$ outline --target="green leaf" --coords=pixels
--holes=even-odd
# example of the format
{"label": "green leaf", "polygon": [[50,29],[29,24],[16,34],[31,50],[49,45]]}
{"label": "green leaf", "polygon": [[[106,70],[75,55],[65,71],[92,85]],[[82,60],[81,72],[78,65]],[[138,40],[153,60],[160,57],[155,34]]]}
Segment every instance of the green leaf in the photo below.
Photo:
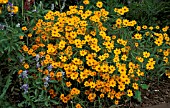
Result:
{"label": "green leaf", "polygon": [[50,100],[50,102],[55,103],[53,104],[58,105],[60,103],[54,100]]}
{"label": "green leaf", "polygon": [[48,101],[45,101],[45,106],[47,106],[48,108],[49,104]]}
{"label": "green leaf", "polygon": [[145,84],[141,84],[142,89],[148,89],[149,86]]}
{"label": "green leaf", "polygon": [[36,98],[38,95],[38,90],[36,88],[34,93],[35,95]]}
{"label": "green leaf", "polygon": [[11,81],[12,78],[10,73],[7,80],[7,81],[4,87],[1,95],[0,94],[0,99],[3,99],[6,94],[7,90],[11,84],[12,80]]}
{"label": "green leaf", "polygon": [[141,92],[137,90],[136,92],[135,90],[135,94],[134,98],[138,100],[140,103],[142,101],[141,96]]}
{"label": "green leaf", "polygon": [[22,103],[18,103],[18,107],[24,107],[25,101],[20,102]]}

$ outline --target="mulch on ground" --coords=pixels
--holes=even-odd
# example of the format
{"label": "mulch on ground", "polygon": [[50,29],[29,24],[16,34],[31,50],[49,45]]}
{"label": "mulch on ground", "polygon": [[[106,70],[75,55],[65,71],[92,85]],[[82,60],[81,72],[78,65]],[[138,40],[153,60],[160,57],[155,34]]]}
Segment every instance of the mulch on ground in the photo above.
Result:
{"label": "mulch on ground", "polygon": [[169,79],[165,76],[163,76],[162,79],[159,80],[159,81],[156,79],[148,83],[149,87],[148,90],[142,90],[142,103],[134,103],[132,104],[134,108],[139,108],[143,107],[146,108],[144,107],[149,108],[170,108],[170,79]]}

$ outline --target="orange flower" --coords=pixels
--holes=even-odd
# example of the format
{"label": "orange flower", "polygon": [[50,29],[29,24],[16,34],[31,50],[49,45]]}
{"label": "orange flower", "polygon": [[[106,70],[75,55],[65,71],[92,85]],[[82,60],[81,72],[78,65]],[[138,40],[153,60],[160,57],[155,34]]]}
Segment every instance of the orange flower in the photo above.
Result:
{"label": "orange flower", "polygon": [[27,29],[27,27],[25,26],[21,28],[23,29],[21,30],[26,31]]}
{"label": "orange flower", "polygon": [[116,99],[114,103],[116,104],[114,105],[116,105],[120,104],[119,103],[118,99],[117,101]]}
{"label": "orange flower", "polygon": [[92,101],[96,98],[96,94],[94,93],[90,93],[88,97],[89,100]]}
{"label": "orange flower", "polygon": [[50,72],[50,77],[54,78],[53,77],[55,76],[54,72]]}
{"label": "orange flower", "polygon": [[61,100],[64,99],[64,94],[61,94],[60,97]]}
{"label": "orange flower", "polygon": [[62,77],[62,72],[57,72],[56,77],[58,78]]}
{"label": "orange flower", "polygon": [[62,99],[63,103],[67,103],[68,101],[67,97],[65,97]]}
{"label": "orange flower", "polygon": [[48,69],[44,70],[43,74],[44,74],[48,75],[49,71],[47,70]]}
{"label": "orange flower", "polygon": [[28,37],[32,37],[32,34],[30,33],[29,32]]}
{"label": "orange flower", "polygon": [[100,98],[104,98],[104,94],[102,94],[104,93],[100,94]]}
{"label": "orange flower", "polygon": [[26,69],[30,68],[29,67],[29,66],[26,62],[24,65],[25,70]]}
{"label": "orange flower", "polygon": [[78,103],[77,105],[76,103],[76,108],[82,108],[82,106]]}
{"label": "orange flower", "polygon": [[51,95],[51,98],[54,98],[58,95],[55,93]]}
{"label": "orange flower", "polygon": [[70,81],[68,82],[66,82],[66,86],[69,87],[72,85]]}
{"label": "orange flower", "polygon": [[48,91],[50,94],[54,94],[54,91],[55,90],[51,89]]}
{"label": "orange flower", "polygon": [[25,45],[23,45],[22,48],[24,51],[28,51],[28,47]]}
{"label": "orange flower", "polygon": [[19,70],[18,72],[19,76],[23,71],[24,70]]}
{"label": "orange flower", "polygon": [[23,39],[23,36],[18,37],[21,39]]}

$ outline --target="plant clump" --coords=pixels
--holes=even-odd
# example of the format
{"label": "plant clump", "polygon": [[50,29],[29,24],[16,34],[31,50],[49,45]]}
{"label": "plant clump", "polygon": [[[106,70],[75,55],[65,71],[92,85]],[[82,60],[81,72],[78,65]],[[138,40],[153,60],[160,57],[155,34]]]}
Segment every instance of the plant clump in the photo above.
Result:
{"label": "plant clump", "polygon": [[[39,19],[35,26],[33,28],[21,27],[25,35],[20,38],[27,37],[27,42],[22,47],[23,58],[21,63],[22,65],[18,73],[21,80],[22,87],[26,100],[29,105],[33,104],[31,100],[38,104],[38,102],[45,102],[46,106],[49,106],[51,102],[56,105],[72,105],[77,107],[75,108],[87,107],[90,105],[96,105],[96,104],[108,106],[122,104],[127,101],[129,101],[132,97],[141,102],[140,89],[147,89],[147,85],[143,83],[145,76],[151,76],[154,72],[158,74],[164,74],[166,69],[168,72],[170,47],[169,49],[170,42],[168,34],[166,33],[169,28],[168,26],[162,28],[162,31],[159,26],[153,27],[149,27],[145,25],[139,26],[135,20],[130,21],[122,16],[130,10],[126,6],[119,8],[114,8],[114,17],[112,17],[108,11],[104,8],[104,4],[100,1],[98,1],[95,6],[91,9],[86,8],[86,6],[69,6],[69,10],[65,12],[54,11],[49,11],[44,17],[44,19]],[[91,1],[83,0],[84,5],[89,5]]]}

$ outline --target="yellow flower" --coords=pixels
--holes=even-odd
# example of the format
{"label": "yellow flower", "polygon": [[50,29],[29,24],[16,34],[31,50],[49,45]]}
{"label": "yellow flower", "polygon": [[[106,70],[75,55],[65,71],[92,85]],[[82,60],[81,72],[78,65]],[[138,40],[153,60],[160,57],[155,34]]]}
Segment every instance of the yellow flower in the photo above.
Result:
{"label": "yellow flower", "polygon": [[18,12],[18,6],[14,6],[11,8],[13,8],[11,12],[15,14]]}
{"label": "yellow flower", "polygon": [[62,40],[59,42],[59,49],[62,50],[65,48],[66,42]]}
{"label": "yellow flower", "polygon": [[110,87],[115,87],[116,85],[116,81],[113,79],[112,78],[109,82]]}
{"label": "yellow flower", "polygon": [[93,102],[96,97],[96,94],[94,93],[90,93],[88,96],[89,101],[92,102]]}
{"label": "yellow flower", "polygon": [[142,30],[141,29],[141,26],[137,26],[136,29],[138,31]]}
{"label": "yellow flower", "polygon": [[170,77],[170,71],[168,70],[166,70],[166,74],[165,72],[166,76],[168,76],[169,79]]}
{"label": "yellow flower", "polygon": [[157,38],[154,42],[157,46],[161,46],[163,44],[163,40],[159,38]]}
{"label": "yellow flower", "polygon": [[128,9],[125,5],[122,9],[125,13],[129,11],[129,7]]}
{"label": "yellow flower", "polygon": [[122,83],[123,84],[119,84],[118,87],[119,90],[122,91],[125,89],[125,85]]}
{"label": "yellow flower", "polygon": [[104,98],[104,94],[102,92],[100,95],[100,98]]}
{"label": "yellow flower", "polygon": [[99,61],[102,61],[106,59],[105,56],[101,55],[97,57],[101,60]]}
{"label": "yellow flower", "polygon": [[32,37],[32,34],[30,33],[29,32],[28,37]]}
{"label": "yellow flower", "polygon": [[86,82],[85,80],[84,85],[86,87],[90,86],[90,84],[87,80]]}
{"label": "yellow flower", "polygon": [[154,65],[150,63],[147,63],[146,65],[146,69],[149,70],[150,70],[154,69]]}
{"label": "yellow flower", "polygon": [[21,28],[23,29],[21,30],[26,31],[27,29],[27,27],[25,26]]}
{"label": "yellow flower", "polygon": [[96,84],[94,82],[90,82],[89,86],[91,87],[89,88],[95,88]]}
{"label": "yellow flower", "polygon": [[117,48],[114,50],[114,54],[117,55],[121,54],[121,50]]}
{"label": "yellow flower", "polygon": [[122,19],[120,18],[119,17],[116,21],[116,24],[121,24],[122,23]]}
{"label": "yellow flower", "polygon": [[71,61],[76,65],[82,65],[83,63],[83,61],[77,58],[75,58]]}
{"label": "yellow flower", "polygon": [[153,30],[153,27],[151,26],[148,28],[151,30]]}
{"label": "yellow flower", "polygon": [[80,9],[84,9],[84,7],[82,6],[79,7]]}
{"label": "yellow flower", "polygon": [[86,5],[89,4],[89,0],[85,0],[82,2]]}
{"label": "yellow flower", "polygon": [[77,65],[71,65],[70,68],[72,71],[76,71],[78,69]]}
{"label": "yellow flower", "polygon": [[123,24],[124,26],[128,26],[129,22],[129,20],[125,19],[123,19]]}
{"label": "yellow flower", "polygon": [[29,67],[29,66],[26,62],[24,65],[25,70],[26,69],[30,68]]}
{"label": "yellow flower", "polygon": [[78,103],[77,105],[76,103],[76,108],[82,108],[82,106]]}
{"label": "yellow flower", "polygon": [[117,105],[119,104],[119,100],[115,100],[114,102],[116,106]]}
{"label": "yellow flower", "polygon": [[126,56],[128,55],[123,55],[121,58],[121,60],[126,61],[128,57]]}
{"label": "yellow flower", "polygon": [[68,82],[66,82],[66,86],[69,87],[72,85],[70,81]]}
{"label": "yellow flower", "polygon": [[0,0],[0,4],[1,3],[5,4],[8,3],[8,0]]}
{"label": "yellow flower", "polygon": [[98,8],[102,8],[103,4],[102,2],[98,1],[96,4],[96,5]]}
{"label": "yellow flower", "polygon": [[161,27],[157,26],[154,28],[158,29]]}
{"label": "yellow flower", "polygon": [[147,26],[145,25],[142,26],[143,29],[147,29]]}
{"label": "yellow flower", "polygon": [[162,28],[162,31],[165,32],[169,29],[169,26],[165,26],[167,27]]}
{"label": "yellow flower", "polygon": [[127,92],[127,96],[132,97],[133,95],[133,94],[132,90],[128,89]]}
{"label": "yellow flower", "polygon": [[117,11],[120,15],[124,15],[125,11],[122,9],[118,9]]}
{"label": "yellow flower", "polygon": [[77,72],[73,72],[73,74],[72,72],[70,76],[72,80],[76,80],[78,77],[79,73]]}
{"label": "yellow flower", "polygon": [[108,72],[109,68],[108,65],[102,65],[101,68],[102,72]]}
{"label": "yellow flower", "polygon": [[164,50],[163,52],[164,56],[169,56],[170,53],[169,50]]}
{"label": "yellow flower", "polygon": [[138,47],[139,45],[140,44],[136,42],[135,45],[135,47]]}
{"label": "yellow flower", "polygon": [[118,55],[113,58],[113,62],[119,62],[119,56]]}
{"label": "yellow flower", "polygon": [[142,63],[143,63],[144,59],[141,57],[137,57],[137,60]]}
{"label": "yellow flower", "polygon": [[60,59],[62,62],[66,62],[68,58],[65,56],[61,56]]}
{"label": "yellow flower", "polygon": [[138,90],[139,88],[137,83],[133,83],[132,86],[135,90]]}
{"label": "yellow flower", "polygon": [[142,35],[138,33],[137,32],[134,36],[136,40],[137,39],[141,40],[142,39]]}
{"label": "yellow flower", "polygon": [[80,52],[80,56],[85,56],[87,53],[87,51],[85,50],[81,50]]}
{"label": "yellow flower", "polygon": [[144,58],[148,58],[150,55],[150,53],[146,51],[144,53],[143,51],[143,56]]}

